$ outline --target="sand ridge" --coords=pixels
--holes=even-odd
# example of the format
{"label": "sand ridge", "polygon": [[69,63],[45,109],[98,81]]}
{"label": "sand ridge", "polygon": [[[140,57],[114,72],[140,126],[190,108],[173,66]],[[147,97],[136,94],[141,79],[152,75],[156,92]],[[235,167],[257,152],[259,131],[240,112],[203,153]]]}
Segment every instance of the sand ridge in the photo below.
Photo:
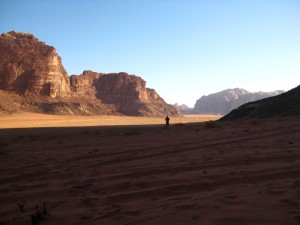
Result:
{"label": "sand ridge", "polygon": [[[295,119],[222,124],[212,128],[206,124],[177,124],[166,128],[162,126],[104,127],[60,128],[36,128],[39,132],[32,129],[1,130],[0,135],[2,146],[0,162],[0,221],[12,224],[31,224],[29,215],[35,211],[35,205],[47,201],[49,213],[40,224],[194,224],[215,225],[266,224],[279,225],[286,224],[295,225],[300,223],[300,119]],[[26,201],[25,212],[21,213],[17,206],[22,201]]]}

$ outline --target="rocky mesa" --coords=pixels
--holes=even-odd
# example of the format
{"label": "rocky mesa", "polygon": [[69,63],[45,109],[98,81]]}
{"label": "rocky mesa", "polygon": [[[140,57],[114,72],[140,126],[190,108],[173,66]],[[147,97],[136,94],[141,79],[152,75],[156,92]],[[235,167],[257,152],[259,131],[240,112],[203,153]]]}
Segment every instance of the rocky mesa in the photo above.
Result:
{"label": "rocky mesa", "polygon": [[19,111],[26,111],[56,114],[93,115],[115,115],[150,116],[179,115],[178,110],[173,106],[168,104],[158,95],[154,89],[150,89],[146,87],[146,82],[140,77],[122,72],[118,73],[104,74],[86,70],[80,75],[68,75],[62,64],[62,60],[56,52],[55,48],[40,41],[31,34],[13,31],[0,35],[0,91],[0,97],[6,100],[0,103],[0,113],[11,113]]}

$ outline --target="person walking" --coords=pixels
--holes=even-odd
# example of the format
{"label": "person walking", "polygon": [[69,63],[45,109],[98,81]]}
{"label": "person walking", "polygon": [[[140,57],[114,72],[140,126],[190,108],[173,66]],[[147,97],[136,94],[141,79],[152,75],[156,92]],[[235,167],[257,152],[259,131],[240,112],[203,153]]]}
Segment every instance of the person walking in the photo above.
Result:
{"label": "person walking", "polygon": [[170,119],[167,115],[165,119],[166,123],[166,126],[169,126],[169,123]]}

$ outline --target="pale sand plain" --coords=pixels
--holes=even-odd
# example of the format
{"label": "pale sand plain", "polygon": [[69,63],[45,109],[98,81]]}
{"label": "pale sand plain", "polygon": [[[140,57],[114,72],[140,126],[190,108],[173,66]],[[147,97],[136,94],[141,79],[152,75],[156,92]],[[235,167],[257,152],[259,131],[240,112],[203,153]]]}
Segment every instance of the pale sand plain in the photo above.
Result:
{"label": "pale sand plain", "polygon": [[[0,224],[32,224],[30,216],[37,212],[36,205],[42,206],[45,201],[48,213],[39,224],[94,225],[98,224],[157,225],[161,224],[242,225],[293,225],[300,224],[300,117],[281,120],[255,121],[236,123],[208,124],[204,123],[186,124],[173,124],[168,128],[158,125],[67,127],[10,129],[0,129]],[[23,213],[17,205],[25,203]]]}
{"label": "pale sand plain", "polygon": [[[31,113],[20,113],[18,114],[4,115],[0,115],[0,128],[18,128],[41,127],[72,127],[95,126],[109,126],[132,125],[156,125],[165,123],[164,117],[144,117],[122,116],[73,116],[55,115],[51,115]],[[220,118],[220,116],[212,115],[186,115],[188,116],[175,117],[171,117],[170,123],[174,124],[200,122],[211,120],[216,120]]]}

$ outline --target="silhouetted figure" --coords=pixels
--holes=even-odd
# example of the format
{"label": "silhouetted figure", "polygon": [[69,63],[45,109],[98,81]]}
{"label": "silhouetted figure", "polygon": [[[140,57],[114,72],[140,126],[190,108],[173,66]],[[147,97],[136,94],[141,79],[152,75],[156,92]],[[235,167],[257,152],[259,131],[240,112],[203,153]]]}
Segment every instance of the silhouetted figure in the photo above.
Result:
{"label": "silhouetted figure", "polygon": [[166,123],[166,126],[169,126],[169,123],[170,119],[167,115],[165,119]]}

